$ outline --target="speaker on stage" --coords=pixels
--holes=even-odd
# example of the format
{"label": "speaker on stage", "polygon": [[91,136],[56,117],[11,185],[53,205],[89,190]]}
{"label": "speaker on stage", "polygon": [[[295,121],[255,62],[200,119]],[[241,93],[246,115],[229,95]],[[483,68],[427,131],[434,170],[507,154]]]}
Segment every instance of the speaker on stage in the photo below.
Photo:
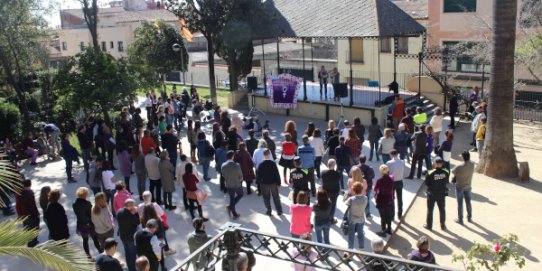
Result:
{"label": "speaker on stage", "polygon": [[251,90],[256,90],[258,86],[258,84],[257,77],[253,76],[249,76],[251,77],[247,77],[247,88]]}
{"label": "speaker on stage", "polygon": [[348,97],[348,87],[347,83],[340,83],[335,85],[335,92],[338,93],[334,96],[338,96],[343,98]]}

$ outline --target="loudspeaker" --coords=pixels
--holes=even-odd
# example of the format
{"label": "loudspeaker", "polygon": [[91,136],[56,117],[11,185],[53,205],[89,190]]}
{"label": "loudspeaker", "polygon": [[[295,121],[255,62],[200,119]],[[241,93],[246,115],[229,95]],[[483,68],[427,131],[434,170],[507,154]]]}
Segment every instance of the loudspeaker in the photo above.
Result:
{"label": "loudspeaker", "polygon": [[258,85],[258,82],[257,77],[251,76],[252,77],[247,77],[247,88],[251,90],[256,90]]}
{"label": "loudspeaker", "polygon": [[334,88],[335,94],[335,96],[341,97],[343,98],[348,97],[348,87],[347,83],[339,83],[334,85],[335,89]]}

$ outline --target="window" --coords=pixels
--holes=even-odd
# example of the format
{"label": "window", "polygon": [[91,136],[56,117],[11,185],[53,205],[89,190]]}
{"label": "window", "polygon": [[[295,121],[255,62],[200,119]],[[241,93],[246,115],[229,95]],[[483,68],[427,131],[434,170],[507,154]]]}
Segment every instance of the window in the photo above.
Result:
{"label": "window", "polygon": [[110,43],[110,49],[113,49],[114,47],[114,43],[112,40]]}
{"label": "window", "polygon": [[350,60],[350,57],[347,61],[348,63],[351,59],[352,62],[363,62],[363,39],[352,39],[351,58]]}
{"label": "window", "polygon": [[444,13],[448,13],[467,12],[476,12],[476,4],[477,0],[444,0]]}
{"label": "window", "polygon": [[80,50],[83,51],[85,50],[85,43],[84,42],[80,42]]}
{"label": "window", "polygon": [[66,51],[67,49],[68,51],[67,46],[67,42],[63,41],[65,42],[62,42],[62,50]]}
{"label": "window", "polygon": [[120,41],[118,43],[118,52],[123,52],[124,50],[123,43],[124,42]]}
{"label": "window", "polygon": [[388,37],[387,37],[380,39],[380,52],[385,53],[391,53],[392,45],[392,38]]}
{"label": "window", "polygon": [[102,41],[101,44],[102,51],[105,51],[103,52],[107,51],[107,49],[106,42]]}
{"label": "window", "polygon": [[408,54],[408,37],[398,37],[397,40],[398,42],[397,53],[404,54]]}
{"label": "window", "polygon": [[[449,48],[450,54],[458,55],[455,57],[450,57],[448,62],[446,66],[448,71],[456,72],[477,73],[482,73],[483,69],[484,69],[484,65],[475,61],[472,56],[468,55],[461,55],[461,49],[456,46],[460,43],[456,41],[447,41],[443,42],[443,46]],[[473,46],[476,44],[473,42],[462,45],[461,47],[465,47],[468,48]],[[485,65],[485,70],[487,73],[490,69],[490,65]]]}

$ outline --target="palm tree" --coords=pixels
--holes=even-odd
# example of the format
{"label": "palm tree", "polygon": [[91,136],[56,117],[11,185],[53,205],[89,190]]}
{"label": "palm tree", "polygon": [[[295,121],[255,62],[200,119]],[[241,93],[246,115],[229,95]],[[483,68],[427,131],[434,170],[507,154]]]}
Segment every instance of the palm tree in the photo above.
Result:
{"label": "palm tree", "polygon": [[480,172],[488,176],[497,178],[518,177],[518,166],[513,144],[513,113],[515,100],[514,99],[514,59],[516,32],[517,0],[494,0],[492,44],[493,49],[491,57],[491,64],[492,70],[490,78],[490,91],[488,95],[487,129],[484,147],[478,168]]}
{"label": "palm tree", "polygon": [[[48,241],[31,248],[26,245],[39,235],[40,231],[34,229],[30,230],[26,229],[21,230],[23,218],[10,221],[0,222],[0,255],[7,256],[24,257],[48,269],[59,271],[87,271],[95,270],[94,265],[81,250],[75,247],[66,240],[58,241]],[[1,192],[5,192],[10,191],[18,194],[21,190],[21,176],[13,165],[5,160],[0,160],[0,188]],[[5,207],[6,203],[0,197],[0,207]]]}

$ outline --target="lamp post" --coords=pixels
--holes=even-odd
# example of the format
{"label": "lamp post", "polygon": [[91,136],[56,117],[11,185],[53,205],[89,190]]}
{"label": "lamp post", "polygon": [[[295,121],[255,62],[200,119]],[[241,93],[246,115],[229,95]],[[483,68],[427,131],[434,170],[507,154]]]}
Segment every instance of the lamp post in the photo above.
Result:
{"label": "lamp post", "polygon": [[172,45],[172,50],[176,52],[180,52],[181,60],[181,68],[183,83],[183,85],[186,85],[185,77],[184,58],[184,53],[182,49],[181,45],[180,45],[176,43]]}

